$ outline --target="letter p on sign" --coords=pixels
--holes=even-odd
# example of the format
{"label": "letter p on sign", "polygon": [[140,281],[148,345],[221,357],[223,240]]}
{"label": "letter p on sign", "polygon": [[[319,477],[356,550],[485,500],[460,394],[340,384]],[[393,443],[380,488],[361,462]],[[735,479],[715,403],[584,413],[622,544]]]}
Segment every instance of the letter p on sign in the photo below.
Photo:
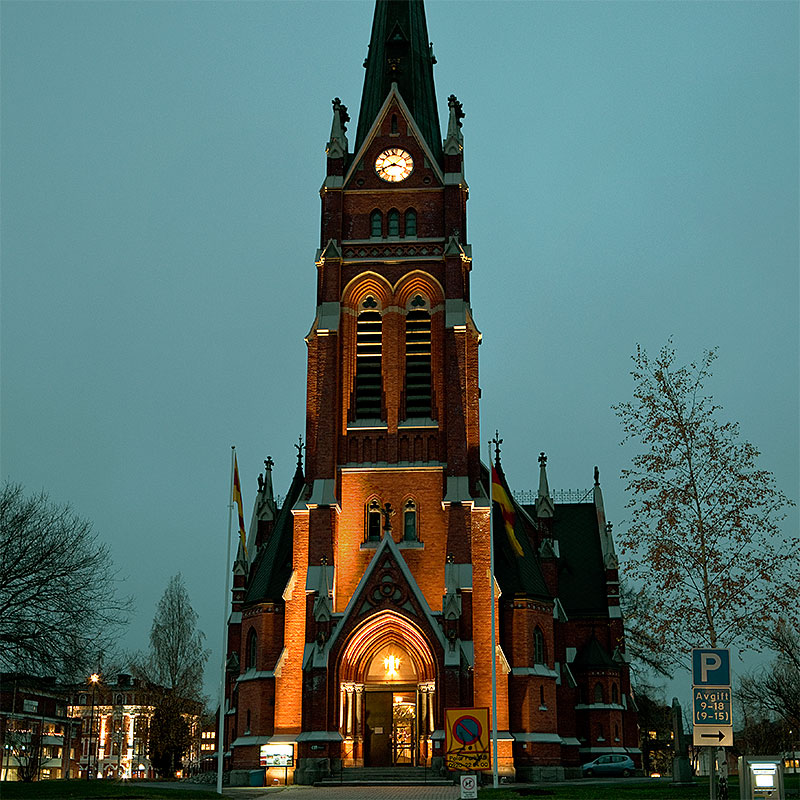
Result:
{"label": "letter p on sign", "polygon": [[693,686],[730,686],[730,662],[729,649],[696,649],[692,651],[693,675]]}

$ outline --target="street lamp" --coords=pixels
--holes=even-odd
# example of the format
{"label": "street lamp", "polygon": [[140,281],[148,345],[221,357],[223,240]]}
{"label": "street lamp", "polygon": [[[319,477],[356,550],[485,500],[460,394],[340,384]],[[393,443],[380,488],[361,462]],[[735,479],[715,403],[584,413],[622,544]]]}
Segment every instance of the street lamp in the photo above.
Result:
{"label": "street lamp", "polygon": [[94,729],[94,724],[93,720],[94,714],[96,686],[100,679],[100,675],[98,673],[94,673],[89,676],[89,680],[92,685],[92,694],[90,718],[89,737],[89,749],[87,763],[87,780],[90,780],[91,768],[92,744],[92,737]]}

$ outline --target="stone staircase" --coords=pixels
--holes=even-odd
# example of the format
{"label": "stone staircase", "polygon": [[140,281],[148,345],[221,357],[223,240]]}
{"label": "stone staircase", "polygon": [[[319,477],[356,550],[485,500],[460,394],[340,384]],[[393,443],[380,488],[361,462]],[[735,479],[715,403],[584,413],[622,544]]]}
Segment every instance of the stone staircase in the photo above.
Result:
{"label": "stone staircase", "polygon": [[438,786],[452,786],[454,782],[435,773],[429,768],[406,766],[399,767],[371,767],[345,768],[339,773],[333,774],[328,778],[315,782],[314,786],[367,786],[394,785],[417,786],[423,785]]}

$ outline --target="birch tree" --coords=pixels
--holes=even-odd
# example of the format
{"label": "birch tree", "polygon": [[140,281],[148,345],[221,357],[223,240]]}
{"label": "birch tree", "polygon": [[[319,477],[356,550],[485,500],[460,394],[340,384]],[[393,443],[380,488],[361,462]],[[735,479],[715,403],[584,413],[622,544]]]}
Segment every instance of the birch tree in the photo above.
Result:
{"label": "birch tree", "polygon": [[647,590],[651,603],[640,609],[653,642],[669,661],[685,664],[691,647],[759,647],[776,621],[797,607],[800,596],[799,539],[781,529],[790,501],[777,486],[773,474],[758,465],[759,450],[740,436],[738,423],[722,419],[721,409],[704,390],[717,351],[706,351],[698,362],[679,366],[670,341],[653,360],[640,346],[633,357],[633,400],[614,406],[625,432],[623,443],[637,446],[629,468],[622,472],[629,494],[630,523],[619,539],[626,576]]}

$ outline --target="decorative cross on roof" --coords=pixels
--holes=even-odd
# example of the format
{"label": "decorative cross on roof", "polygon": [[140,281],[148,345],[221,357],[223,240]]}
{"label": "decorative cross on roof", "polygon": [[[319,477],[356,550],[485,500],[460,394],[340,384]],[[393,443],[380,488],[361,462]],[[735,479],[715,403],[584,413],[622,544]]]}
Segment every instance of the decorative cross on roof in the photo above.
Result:
{"label": "decorative cross on roof", "polygon": [[489,442],[490,445],[494,444],[495,448],[495,462],[498,466],[500,463],[500,446],[503,442],[503,438],[499,438],[499,431],[496,429],[494,438]]}
{"label": "decorative cross on roof", "polygon": [[297,450],[297,464],[298,468],[302,468],[303,463],[302,460],[303,458],[302,453],[306,446],[303,443],[303,439],[301,435],[298,440],[298,444],[294,445]]}

